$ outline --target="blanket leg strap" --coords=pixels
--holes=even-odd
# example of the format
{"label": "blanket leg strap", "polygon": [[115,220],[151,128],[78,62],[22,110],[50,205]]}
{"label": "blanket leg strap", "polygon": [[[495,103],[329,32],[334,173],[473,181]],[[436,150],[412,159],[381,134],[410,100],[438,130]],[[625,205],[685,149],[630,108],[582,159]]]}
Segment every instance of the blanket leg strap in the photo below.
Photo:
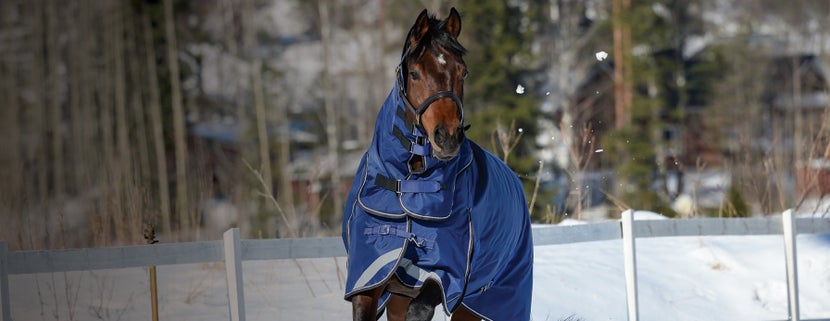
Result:
{"label": "blanket leg strap", "polygon": [[394,236],[407,239],[413,243],[417,247],[431,249],[435,245],[435,240],[421,237],[409,232],[404,229],[389,225],[379,225],[381,226],[368,227],[364,228],[364,235],[371,236],[369,235],[380,236]]}

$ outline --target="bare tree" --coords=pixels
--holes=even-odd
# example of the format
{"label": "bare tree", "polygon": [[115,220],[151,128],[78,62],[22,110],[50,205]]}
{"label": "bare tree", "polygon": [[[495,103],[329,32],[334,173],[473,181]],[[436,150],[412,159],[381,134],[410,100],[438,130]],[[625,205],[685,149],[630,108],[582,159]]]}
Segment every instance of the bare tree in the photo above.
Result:
{"label": "bare tree", "polygon": [[147,118],[144,106],[145,102],[144,96],[147,88],[140,85],[145,83],[142,77],[142,62],[144,58],[141,54],[140,48],[143,41],[143,36],[141,33],[141,27],[142,16],[140,10],[135,10],[130,7],[127,8],[128,13],[125,18],[125,51],[128,53],[136,53],[136,55],[127,55],[129,82],[135,89],[129,92],[129,105],[130,109],[128,118],[135,120],[135,128],[131,136],[136,142],[135,157],[138,165],[132,174],[138,184],[144,185],[145,184],[150,185],[152,168],[150,157],[151,156],[148,139],[150,133],[147,129]]}
{"label": "bare tree", "polygon": [[496,151],[504,163],[507,163],[510,155],[520,142],[524,132],[520,129],[517,129],[515,120],[513,120],[509,129],[505,129],[503,125],[499,122],[491,137],[491,144],[494,151]]}
{"label": "bare tree", "polygon": [[57,4],[51,2],[47,2],[47,14],[48,32],[47,41],[51,46],[47,53],[48,58],[47,65],[50,82],[50,89],[48,93],[50,124],[52,131],[52,137],[51,141],[52,149],[51,157],[53,166],[52,171],[54,194],[60,198],[65,193],[63,147],[62,123],[61,88],[63,81],[63,77],[59,71],[59,55],[61,48],[58,35],[63,31],[57,11]]}
{"label": "bare tree", "polygon": [[155,59],[155,48],[152,36],[152,27],[150,21],[148,4],[144,4],[144,10],[142,20],[143,37],[145,49],[146,67],[147,68],[146,83],[149,93],[148,106],[155,158],[156,172],[156,177],[158,185],[159,205],[162,228],[165,233],[172,233],[172,222],[170,210],[170,197],[168,184],[169,180],[167,174],[167,164],[163,132],[163,123],[161,113],[161,101],[158,84],[158,78]]}
{"label": "bare tree", "polygon": [[[256,25],[252,25],[255,9],[253,0],[247,0],[245,3],[244,16],[246,17],[244,26],[245,30],[244,35],[245,40],[243,45],[250,56],[251,60],[249,71],[249,75],[251,79],[251,84],[250,88],[254,98],[253,102],[254,106],[258,146],[259,170],[263,184],[267,186],[269,193],[273,188],[272,164],[270,156],[270,147],[267,126],[268,116],[266,112],[265,100],[265,96],[262,79],[262,70],[263,63],[257,51],[259,44],[255,37],[256,29]],[[266,217],[265,222],[270,222],[271,218]],[[270,231],[274,229],[266,229],[266,231]],[[271,237],[270,232],[266,236]]]}
{"label": "bare tree", "polygon": [[[237,33],[238,25],[242,25],[239,19],[238,1],[225,0],[221,2],[223,27],[222,25],[222,30],[224,42],[224,46],[231,60],[240,58]],[[239,133],[247,133],[248,119],[246,104],[244,104],[243,85],[245,78],[239,75],[239,68],[232,68],[228,74],[224,74],[224,69],[221,69],[223,73],[219,75],[224,84],[225,79],[230,79],[234,88],[233,96],[235,115]],[[248,217],[246,211],[238,211],[236,218],[243,235],[248,235],[251,231],[246,229]],[[247,192],[240,188],[233,197],[240,203],[245,202]],[[247,173],[248,170],[241,163],[243,162],[237,162],[232,170],[242,174]],[[245,160],[245,151],[241,145],[242,159]],[[222,59],[219,63],[224,63],[226,59]]]}
{"label": "bare tree", "polygon": [[613,16],[614,62],[615,120],[615,128],[619,129],[625,127],[628,122],[628,110],[631,105],[633,97],[631,85],[631,64],[630,60],[631,40],[630,22],[626,18],[627,13],[631,8],[630,0],[613,0]]}
{"label": "bare tree", "polygon": [[[131,201],[128,197],[133,182],[131,175],[132,171],[131,148],[128,139],[126,80],[124,58],[124,6],[120,3],[114,1],[108,9],[111,22],[111,27],[107,30],[108,46],[110,53],[111,72],[110,77],[113,100],[116,153],[109,158],[112,179],[105,182],[113,187],[107,190],[113,194],[108,199],[114,211],[110,213],[114,230],[116,243],[125,244],[130,238],[129,218],[131,214],[129,206]],[[107,215],[101,212],[102,216]]]}
{"label": "bare tree", "polygon": [[[32,145],[28,146],[24,156],[31,169],[27,174],[35,178],[35,184],[29,184],[28,194],[32,203],[26,205],[42,204],[35,214],[44,217],[49,215],[47,199],[49,194],[48,184],[50,169],[49,160],[46,156],[48,143],[46,132],[47,107],[44,100],[46,95],[45,78],[45,62],[41,59],[46,52],[44,37],[46,32],[44,24],[45,18],[44,3],[40,1],[31,1],[26,8],[27,14],[37,18],[29,21],[31,34],[29,47],[32,49],[31,70],[27,71],[29,76],[27,86],[32,91],[31,102],[24,120],[27,125],[26,132],[31,138]],[[33,234],[47,236],[48,224],[44,224],[41,231],[31,230]],[[42,244],[33,246],[48,246],[51,240],[44,238]]]}
{"label": "bare tree", "polygon": [[576,167],[568,172],[575,188],[568,189],[575,193],[573,201],[575,202],[575,209],[577,220],[582,220],[583,204],[586,198],[585,192],[587,188],[585,184],[585,176],[595,152],[596,137],[590,123],[586,123],[583,127],[582,134],[578,136],[577,144],[571,145],[570,152],[571,161]]}
{"label": "bare tree", "polygon": [[338,125],[339,116],[332,97],[334,89],[331,83],[331,68],[332,64],[331,59],[332,32],[331,17],[331,10],[327,1],[321,1],[318,5],[319,7],[321,40],[323,48],[322,53],[323,64],[322,81],[322,91],[324,103],[326,131],[329,162],[331,170],[330,175],[330,180],[332,191],[333,209],[338,210],[343,207],[343,196],[340,190],[340,180],[339,165],[340,161]]}
{"label": "bare tree", "polygon": [[129,171],[125,171],[125,179],[130,180],[129,170],[133,168],[132,164],[131,145],[129,142],[129,127],[127,119],[127,108],[126,73],[124,51],[124,24],[126,17],[124,5],[120,3],[115,3],[109,12],[112,17],[112,27],[110,31],[112,54],[113,74],[111,75],[113,82],[116,136],[118,153],[116,157],[119,166],[123,166]]}
{"label": "bare tree", "polygon": [[[568,156],[558,158],[558,165],[571,176],[573,186],[568,191],[578,191],[576,195],[568,194],[578,200],[568,200],[581,204],[583,197],[581,193],[582,179],[585,170],[590,166],[593,149],[588,150],[585,143],[597,144],[596,138],[593,134],[589,137],[584,129],[591,126],[591,119],[596,117],[596,111],[586,107],[597,103],[598,95],[586,97],[584,103],[578,95],[580,88],[591,75],[595,67],[611,76],[610,67],[605,60],[612,48],[611,44],[601,37],[602,21],[609,19],[604,2],[590,2],[566,0],[550,0],[548,7],[551,27],[548,47],[546,51],[550,52],[549,73],[551,80],[551,89],[546,98],[552,107],[552,113],[556,115],[548,124],[553,130],[554,136],[550,141],[551,148],[555,148],[554,143],[562,145]],[[581,205],[577,206],[577,216],[581,215]],[[610,88],[598,89],[598,93],[603,93]],[[593,20],[589,26],[585,24],[586,19]]]}
{"label": "bare tree", "polygon": [[275,125],[278,131],[278,155],[276,161],[277,167],[279,170],[279,184],[278,199],[285,209],[286,222],[297,222],[297,217],[293,187],[293,175],[290,164],[291,162],[291,137],[288,110],[289,103],[293,101],[289,94],[290,90],[285,87],[284,94],[275,98]]}
{"label": "bare tree", "polygon": [[20,198],[20,192],[24,189],[23,176],[23,162],[20,156],[19,144],[21,127],[19,122],[20,104],[18,98],[17,66],[19,58],[16,51],[12,50],[3,56],[0,72],[2,86],[0,95],[6,108],[0,108],[0,127],[0,144],[7,147],[0,154],[0,163],[4,170],[0,170],[0,180],[6,183],[0,185],[0,209],[11,216],[7,224],[3,224],[3,228],[0,233],[11,238],[22,238],[25,232],[24,215]]}
{"label": "bare tree", "polygon": [[[749,4],[734,14],[740,28],[734,39],[723,52],[733,70],[719,87],[724,93],[717,102],[726,106],[744,106],[739,109],[719,109],[718,114],[736,111],[730,117],[737,122],[718,127],[725,128],[729,149],[733,156],[734,179],[759,208],[760,212],[767,214],[775,213],[800,203],[806,195],[793,192],[787,182],[794,169],[816,155],[820,155],[824,147],[818,138],[821,134],[818,126],[805,114],[803,93],[811,84],[804,82],[809,66],[799,57],[808,52],[821,54],[823,46],[819,45],[826,36],[816,36],[814,28],[821,30],[821,26],[828,23],[827,13],[830,8],[826,2],[800,1],[784,2],[763,0]],[[776,107],[767,105],[758,98],[765,94],[787,96],[789,104]],[[776,26],[765,31],[766,42],[754,43],[750,37],[757,38],[758,25],[768,25],[772,20]],[[788,66],[769,63],[777,59],[780,63],[788,59]],[[768,79],[773,72],[778,72],[780,79]],[[769,126],[757,126],[765,122],[765,117]]]}
{"label": "bare tree", "polygon": [[181,224],[180,227],[184,229],[192,228],[191,211],[188,204],[187,170],[187,143],[185,137],[185,123],[180,81],[179,77],[178,50],[174,19],[173,5],[171,0],[164,0],[165,36],[167,43],[167,53],[170,83],[171,89],[171,99],[173,115],[174,148],[175,152],[176,188],[176,212],[179,216]]}

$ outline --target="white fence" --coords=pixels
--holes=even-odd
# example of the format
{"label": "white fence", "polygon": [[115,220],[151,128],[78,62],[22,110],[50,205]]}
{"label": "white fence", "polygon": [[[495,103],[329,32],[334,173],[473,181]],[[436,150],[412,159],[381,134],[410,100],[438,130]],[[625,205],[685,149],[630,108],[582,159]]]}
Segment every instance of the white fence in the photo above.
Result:
{"label": "white fence", "polygon": [[[162,244],[122,247],[74,249],[64,250],[8,252],[6,243],[0,240],[0,307],[2,311],[2,321],[12,321],[8,275],[92,270],[225,261],[230,314],[231,321],[245,321],[245,313],[241,263],[245,260],[263,260],[334,257],[346,255],[340,238],[242,240],[237,229],[230,229],[224,233],[224,239],[220,241]],[[798,282],[796,259],[796,234],[813,234],[830,233],[830,218],[794,218],[792,211],[783,212],[782,219],[772,218],[704,218],[700,219],[633,221],[633,211],[629,210],[623,213],[621,221],[569,226],[553,226],[533,229],[534,245],[549,245],[608,240],[622,239],[624,256],[628,315],[629,320],[639,320],[637,292],[636,238],[684,236],[767,235],[783,235],[788,287],[789,320],[799,321]],[[830,321],[829,318],[810,321]]]}

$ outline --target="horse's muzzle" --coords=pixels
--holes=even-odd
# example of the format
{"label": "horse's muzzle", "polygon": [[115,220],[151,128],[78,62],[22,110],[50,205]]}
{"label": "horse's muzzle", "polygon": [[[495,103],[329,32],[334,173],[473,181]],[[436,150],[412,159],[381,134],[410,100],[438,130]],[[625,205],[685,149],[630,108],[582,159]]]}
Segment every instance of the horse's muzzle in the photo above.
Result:
{"label": "horse's muzzle", "polygon": [[463,128],[459,127],[454,129],[453,132],[448,131],[443,125],[439,125],[435,128],[433,143],[438,146],[433,146],[433,151],[434,157],[442,161],[447,161],[453,159],[458,153],[461,145],[465,137]]}

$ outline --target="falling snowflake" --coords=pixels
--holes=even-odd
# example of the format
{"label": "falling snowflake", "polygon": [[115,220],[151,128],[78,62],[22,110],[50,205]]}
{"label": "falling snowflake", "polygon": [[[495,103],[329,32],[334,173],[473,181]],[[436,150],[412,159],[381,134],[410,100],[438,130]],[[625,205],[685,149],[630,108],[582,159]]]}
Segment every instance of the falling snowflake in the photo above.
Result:
{"label": "falling snowflake", "polygon": [[520,84],[516,87],[515,91],[517,94],[521,94],[520,95],[525,93],[525,87],[524,87]]}
{"label": "falling snowflake", "polygon": [[595,152],[596,153],[601,153],[605,150],[602,148],[598,148],[600,149],[596,149]]}
{"label": "falling snowflake", "polygon": [[595,56],[598,61],[602,61],[606,59],[608,57],[608,53],[604,51],[600,51],[595,53]]}

